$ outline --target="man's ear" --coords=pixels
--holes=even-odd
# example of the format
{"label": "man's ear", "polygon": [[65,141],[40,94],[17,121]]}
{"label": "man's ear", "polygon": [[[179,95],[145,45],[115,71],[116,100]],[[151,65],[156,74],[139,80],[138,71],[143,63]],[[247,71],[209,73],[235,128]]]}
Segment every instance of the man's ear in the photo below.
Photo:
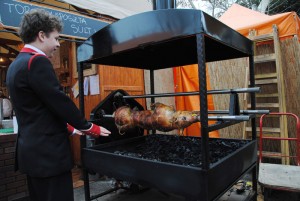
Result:
{"label": "man's ear", "polygon": [[46,36],[44,32],[43,31],[39,31],[38,34],[37,39],[42,42],[44,41]]}

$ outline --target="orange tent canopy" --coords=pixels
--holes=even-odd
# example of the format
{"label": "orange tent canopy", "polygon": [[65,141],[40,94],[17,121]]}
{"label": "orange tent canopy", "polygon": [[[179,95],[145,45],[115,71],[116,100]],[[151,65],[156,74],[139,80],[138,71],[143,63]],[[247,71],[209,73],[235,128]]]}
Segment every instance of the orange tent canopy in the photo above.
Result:
{"label": "orange tent canopy", "polygon": [[272,28],[273,24],[277,25],[279,32],[279,37],[282,38],[289,37],[297,35],[300,40],[300,29],[299,31],[300,24],[300,20],[296,12],[288,12],[274,15],[270,16],[244,7],[237,4],[233,4],[219,19],[223,23],[247,37],[249,33],[249,31],[254,29],[257,31],[257,35],[260,35],[272,33]]}

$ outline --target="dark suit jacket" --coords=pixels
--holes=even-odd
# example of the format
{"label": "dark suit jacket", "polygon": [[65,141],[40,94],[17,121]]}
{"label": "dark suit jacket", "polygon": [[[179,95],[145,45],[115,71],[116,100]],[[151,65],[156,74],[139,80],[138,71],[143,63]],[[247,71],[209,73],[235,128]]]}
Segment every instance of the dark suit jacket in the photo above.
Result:
{"label": "dark suit jacket", "polygon": [[55,74],[52,64],[46,56],[40,54],[36,55],[33,50],[24,47],[20,53],[9,67],[7,74],[7,84],[9,92],[18,122],[18,136],[16,148],[16,158],[19,170],[33,177],[45,177],[54,176],[67,171],[73,167],[71,148],[69,141],[69,136],[66,125],[68,123],[78,129],[87,129],[91,126],[82,115],[76,106],[69,97],[64,94]]}

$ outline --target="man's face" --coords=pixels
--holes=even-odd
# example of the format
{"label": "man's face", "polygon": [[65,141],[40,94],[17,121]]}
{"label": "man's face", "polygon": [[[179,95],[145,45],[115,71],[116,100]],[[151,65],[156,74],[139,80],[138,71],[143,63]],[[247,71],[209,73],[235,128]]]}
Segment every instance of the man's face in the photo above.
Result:
{"label": "man's face", "polygon": [[60,46],[58,39],[59,39],[59,31],[58,33],[55,29],[55,31],[49,33],[48,38],[45,34],[43,46],[43,50],[42,50],[49,58],[53,57],[54,53]]}

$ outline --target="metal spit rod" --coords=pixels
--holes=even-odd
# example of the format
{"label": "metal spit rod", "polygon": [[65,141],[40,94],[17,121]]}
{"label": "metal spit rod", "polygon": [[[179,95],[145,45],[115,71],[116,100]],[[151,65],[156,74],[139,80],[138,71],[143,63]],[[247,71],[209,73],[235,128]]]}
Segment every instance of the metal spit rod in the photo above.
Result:
{"label": "metal spit rod", "polygon": [[[238,116],[208,116],[208,120],[214,120],[223,121],[227,120],[236,121],[247,121],[251,118],[249,116],[245,115],[240,115]],[[114,118],[113,115],[102,115],[102,117],[109,118]]]}
{"label": "metal spit rod", "polygon": [[[271,112],[268,110],[240,110],[240,113],[243,114],[268,114]],[[229,112],[229,110],[212,110],[208,111],[208,114],[228,114]],[[114,118],[113,115],[103,114],[105,115],[101,115],[101,117],[110,118]]]}
{"label": "metal spit rod", "polygon": [[[162,97],[179,96],[198,95],[199,95],[199,92],[182,92],[178,93],[169,93],[153,94],[139,95],[123,96],[122,98],[126,99],[133,98],[145,98]],[[239,93],[245,93],[256,92],[260,92],[260,87],[253,87],[251,88],[240,88],[232,89],[214,90],[209,90],[208,89],[207,94],[220,94]]]}
{"label": "metal spit rod", "polygon": [[[269,114],[270,112],[270,110],[240,110],[240,113],[243,114]],[[228,114],[229,112],[229,110],[212,110],[207,112],[210,114]]]}

